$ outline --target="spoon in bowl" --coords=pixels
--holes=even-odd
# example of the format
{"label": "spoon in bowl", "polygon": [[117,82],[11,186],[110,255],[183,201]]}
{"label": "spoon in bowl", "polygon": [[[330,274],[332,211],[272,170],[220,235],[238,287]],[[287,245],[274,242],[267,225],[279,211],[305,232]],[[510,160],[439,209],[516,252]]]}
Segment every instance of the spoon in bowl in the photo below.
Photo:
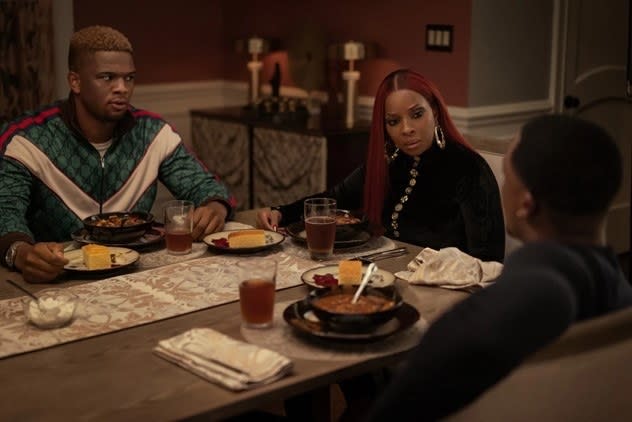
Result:
{"label": "spoon in bowl", "polygon": [[361,283],[356,292],[351,302],[353,304],[355,304],[358,300],[362,292],[368,283],[373,273],[377,270],[377,266],[375,263],[371,263],[367,268],[366,272],[363,279],[362,279]]}

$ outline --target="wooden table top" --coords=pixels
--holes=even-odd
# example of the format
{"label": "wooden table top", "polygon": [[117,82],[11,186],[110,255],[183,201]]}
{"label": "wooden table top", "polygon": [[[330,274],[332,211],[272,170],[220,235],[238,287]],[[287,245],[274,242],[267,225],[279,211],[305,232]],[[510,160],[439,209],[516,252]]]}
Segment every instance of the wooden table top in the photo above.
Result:
{"label": "wooden table top", "polygon": [[[244,340],[240,330],[240,314],[238,301],[227,304],[107,334],[1,359],[0,420],[83,420],[87,419],[122,420],[171,420],[197,416],[218,419],[239,414],[300,393],[332,384],[346,378],[389,365],[401,359],[403,353],[369,359],[360,357],[342,361],[293,359],[295,366],[292,374],[269,385],[242,392],[233,392],[215,385],[155,355],[152,350],[160,340],[179,334],[193,327],[209,327],[237,339]],[[416,307],[427,321],[431,321],[455,303],[467,296],[466,293],[437,288],[410,286],[403,282],[402,292],[406,301]],[[380,261],[380,267],[393,272],[402,271],[421,248],[408,244],[409,255]],[[299,300],[307,294],[307,287],[302,285],[277,292],[276,301]],[[0,283],[0,300],[21,295],[7,283]],[[2,268],[0,274],[1,279],[10,278],[23,283],[21,276]],[[52,286],[48,285],[27,285],[33,290]],[[74,280],[66,285],[84,282]]]}

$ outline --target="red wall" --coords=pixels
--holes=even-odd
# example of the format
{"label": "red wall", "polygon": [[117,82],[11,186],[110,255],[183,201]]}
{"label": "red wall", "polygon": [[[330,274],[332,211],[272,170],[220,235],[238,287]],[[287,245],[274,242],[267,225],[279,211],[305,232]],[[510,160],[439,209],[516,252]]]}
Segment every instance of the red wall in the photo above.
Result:
{"label": "red wall", "polygon": [[[225,65],[225,77],[247,80],[248,76],[245,66],[246,59],[229,53],[231,40],[255,35],[288,40],[300,24],[316,24],[325,32],[330,42],[343,42],[350,39],[377,44],[377,58],[358,62],[358,69],[361,73],[360,90],[361,95],[373,95],[381,79],[389,72],[399,67],[411,67],[423,73],[439,85],[449,105],[466,105],[470,31],[471,0],[409,0],[387,1],[347,0],[275,0],[271,1],[234,0],[223,2],[225,49],[227,59]],[[425,27],[427,23],[453,24],[455,28],[453,53],[425,52]],[[270,74],[264,72],[263,80],[268,81]],[[284,84],[292,81],[285,79]]]}
{"label": "red wall", "polygon": [[[248,77],[246,66],[248,56],[234,51],[235,40],[256,35],[280,40],[282,48],[286,48],[297,29],[306,24],[316,25],[323,33],[328,43],[343,42],[351,39],[371,43],[376,46],[376,57],[358,62],[357,69],[361,71],[360,95],[373,95],[381,79],[389,72],[399,67],[410,67],[421,72],[438,84],[449,105],[466,106],[467,101],[471,0],[407,0],[374,2],[363,0],[272,0],[268,1],[248,0],[181,0],[177,2],[161,0],[110,0],[105,8],[95,7],[96,2],[74,1],[75,28],[96,24],[111,25],[126,34],[133,43],[140,83],[154,83],[218,79],[246,81]],[[425,27],[427,23],[454,24],[454,49],[452,53],[425,51]],[[284,85],[294,85],[287,68],[287,51],[283,50],[269,55],[264,59],[263,82],[270,80],[275,60],[280,62]],[[328,86],[321,87],[326,90],[341,86],[339,76],[343,63],[329,62]]]}
{"label": "red wall", "polygon": [[223,78],[222,28],[221,9],[218,1],[194,0],[169,1],[161,0],[109,0],[105,3],[75,0],[73,5],[75,29],[97,24],[111,26],[119,30],[129,38],[134,48],[134,54],[138,83],[144,84],[219,79]]}

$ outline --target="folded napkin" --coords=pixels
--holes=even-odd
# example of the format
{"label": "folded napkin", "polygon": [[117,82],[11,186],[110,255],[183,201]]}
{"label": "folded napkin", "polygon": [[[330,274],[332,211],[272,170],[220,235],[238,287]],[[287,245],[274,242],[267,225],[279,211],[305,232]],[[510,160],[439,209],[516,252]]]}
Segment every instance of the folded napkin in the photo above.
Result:
{"label": "folded napkin", "polygon": [[396,275],[412,284],[430,285],[453,289],[459,289],[473,287],[484,287],[492,282],[500,273],[503,267],[501,263],[493,261],[482,261],[465,253],[454,247],[449,247],[436,250],[429,248],[425,248],[407,265],[408,271],[398,272]]}
{"label": "folded napkin", "polygon": [[279,379],[290,372],[292,368],[292,361],[276,352],[247,343],[236,340],[209,328],[195,328],[176,336],[163,340],[154,348],[154,352],[160,356],[186,369],[207,380],[233,390],[243,390],[253,388],[259,385],[267,384]]}

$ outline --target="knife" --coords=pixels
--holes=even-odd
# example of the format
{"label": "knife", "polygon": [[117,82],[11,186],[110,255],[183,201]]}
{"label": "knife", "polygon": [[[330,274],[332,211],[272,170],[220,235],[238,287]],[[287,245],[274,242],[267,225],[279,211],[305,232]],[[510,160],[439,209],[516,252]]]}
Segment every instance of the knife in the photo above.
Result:
{"label": "knife", "polygon": [[365,255],[357,256],[350,259],[353,260],[359,260],[366,263],[370,263],[378,260],[395,257],[407,254],[408,252],[407,247],[400,247],[394,249],[385,251],[377,252]]}

